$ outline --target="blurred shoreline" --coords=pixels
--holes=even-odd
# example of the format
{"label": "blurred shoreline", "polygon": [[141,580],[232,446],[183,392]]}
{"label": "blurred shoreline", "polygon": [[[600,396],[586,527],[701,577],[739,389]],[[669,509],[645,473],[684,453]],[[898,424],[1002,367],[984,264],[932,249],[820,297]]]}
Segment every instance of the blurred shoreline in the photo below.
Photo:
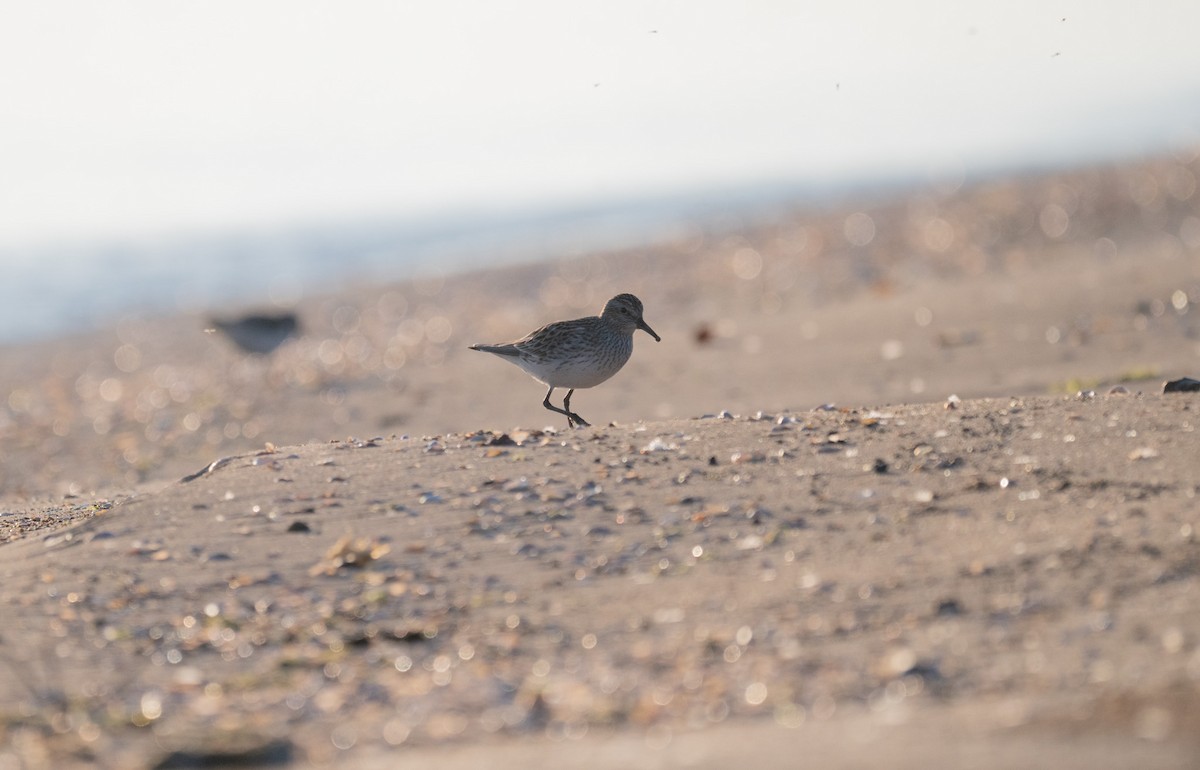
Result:
{"label": "blurred shoreline", "polygon": [[706,192],[528,208],[467,210],[416,219],[377,217],[351,221],[43,244],[21,249],[0,249],[0,263],[9,271],[10,281],[0,288],[0,346],[42,341],[103,328],[128,315],[143,316],[220,310],[241,305],[291,307],[302,299],[362,284],[401,281],[432,275],[444,275],[652,244],[696,230],[733,230],[782,216],[800,206],[815,204],[850,192],[780,183]]}
{"label": "blurred shoreline", "polygon": [[1194,158],[1195,149],[1089,163],[1004,166],[969,174],[962,168],[947,167],[921,177],[911,175],[842,181],[766,181],[744,186],[547,206],[466,210],[422,218],[370,217],[361,220],[41,243],[24,247],[0,247],[0,261],[9,278],[0,288],[0,347],[43,342],[111,327],[122,320],[252,307],[290,308],[302,300],[362,285],[395,282],[635,248],[650,248],[688,235],[722,235],[850,206],[873,207],[917,196],[944,196],[977,186]]}

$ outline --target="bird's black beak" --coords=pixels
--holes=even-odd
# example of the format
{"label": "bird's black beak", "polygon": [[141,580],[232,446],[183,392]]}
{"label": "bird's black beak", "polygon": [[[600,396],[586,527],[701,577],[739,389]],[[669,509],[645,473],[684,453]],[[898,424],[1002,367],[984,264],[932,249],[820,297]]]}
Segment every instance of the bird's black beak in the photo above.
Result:
{"label": "bird's black beak", "polygon": [[637,328],[646,332],[652,336],[655,340],[660,342],[661,340],[660,336],[643,320],[639,319],[637,323]]}

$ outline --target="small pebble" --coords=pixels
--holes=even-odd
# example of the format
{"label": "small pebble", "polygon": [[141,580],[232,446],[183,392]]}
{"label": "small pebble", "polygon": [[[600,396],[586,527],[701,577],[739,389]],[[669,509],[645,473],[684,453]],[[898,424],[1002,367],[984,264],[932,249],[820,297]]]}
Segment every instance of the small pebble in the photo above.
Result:
{"label": "small pebble", "polygon": [[641,454],[646,454],[655,452],[676,450],[678,447],[676,444],[667,442],[660,437],[657,437],[640,449]]}

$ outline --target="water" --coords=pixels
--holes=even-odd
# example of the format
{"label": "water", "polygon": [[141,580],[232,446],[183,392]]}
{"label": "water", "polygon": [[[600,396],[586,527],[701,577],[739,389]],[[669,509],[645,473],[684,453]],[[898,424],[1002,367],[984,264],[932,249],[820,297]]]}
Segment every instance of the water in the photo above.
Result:
{"label": "water", "polygon": [[0,249],[0,262],[5,278],[0,284],[0,344],[20,343],[112,326],[125,317],[248,306],[290,306],[302,298],[365,282],[398,281],[431,272],[448,272],[626,247],[696,231],[727,231],[809,205],[868,196],[884,196],[936,182],[941,189],[989,177],[1100,162],[1119,162],[1109,150],[1056,151],[1019,166],[1002,160],[992,167],[945,169],[935,173],[898,172],[889,176],[804,183],[780,182],[662,197],[504,211],[463,212],[415,221],[363,221],[49,246],[28,250]]}
{"label": "water", "polygon": [[462,214],[417,222],[360,222],[95,243],[64,244],[32,250],[0,252],[6,279],[0,283],[0,343],[18,343],[110,326],[129,314],[145,315],[246,305],[289,305],[304,297],[367,281],[397,281],[433,271],[453,271],[628,246],[699,228],[729,229],[757,217],[771,216],[792,205],[828,192],[775,185],[720,193],[537,210]]}

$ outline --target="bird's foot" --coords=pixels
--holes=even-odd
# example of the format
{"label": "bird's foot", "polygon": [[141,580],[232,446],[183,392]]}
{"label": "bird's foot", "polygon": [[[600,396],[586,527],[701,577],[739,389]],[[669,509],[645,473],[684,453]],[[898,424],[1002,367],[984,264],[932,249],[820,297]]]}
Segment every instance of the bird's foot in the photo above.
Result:
{"label": "bird's foot", "polygon": [[578,427],[590,427],[591,424],[575,413],[570,413],[568,416],[569,427],[573,428]]}

